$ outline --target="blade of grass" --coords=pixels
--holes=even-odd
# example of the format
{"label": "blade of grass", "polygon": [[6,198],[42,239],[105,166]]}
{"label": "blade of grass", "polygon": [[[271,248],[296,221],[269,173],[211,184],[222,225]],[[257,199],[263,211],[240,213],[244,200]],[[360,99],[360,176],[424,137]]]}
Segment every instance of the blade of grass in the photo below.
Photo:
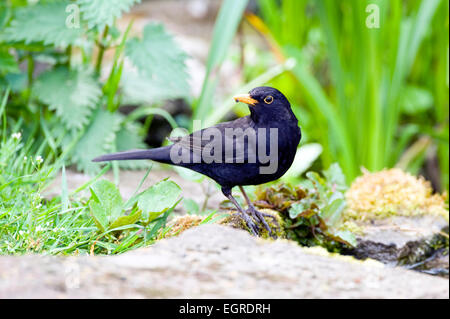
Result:
{"label": "blade of grass", "polygon": [[138,193],[144,182],[148,176],[153,166],[152,164],[147,170],[145,175],[144,176],[141,180],[138,186],[131,197],[125,202],[124,206],[124,210],[127,210],[130,206],[130,204],[134,205],[134,203],[139,195]]}
{"label": "blade of grass", "polygon": [[173,129],[177,128],[178,126],[174,118],[166,111],[162,109],[149,106],[142,106],[132,112],[125,118],[124,123],[130,122],[135,120],[141,117],[151,115],[159,115],[166,119],[168,123],[172,126]]}
{"label": "blade of grass", "polygon": [[[394,72],[389,91],[385,120],[386,124],[385,135],[385,162],[387,162],[394,139],[394,134],[398,123],[400,112],[398,100],[400,91],[402,90],[405,78],[408,74],[415,59],[419,48],[425,35],[431,20],[441,0],[430,0],[428,1],[422,1],[415,17],[410,21],[404,21],[401,29],[399,47],[397,54]],[[391,166],[395,159],[391,159]]]}
{"label": "blade of grass", "polygon": [[2,132],[3,138],[3,143],[6,143],[6,124],[7,126],[6,119],[6,106],[10,91],[10,87],[8,86],[3,96],[2,101],[0,105],[0,115],[3,119],[3,134]]}
{"label": "blade of grass", "polygon": [[247,7],[248,0],[242,0],[238,1],[232,0],[225,0],[222,5],[214,26],[212,42],[208,56],[205,79],[204,78],[202,89],[199,100],[194,109],[193,115],[193,119],[204,120],[209,113],[212,106],[212,100],[217,83],[217,75],[221,65],[225,58],[229,47],[235,34],[245,8]]}
{"label": "blade of grass", "polygon": [[117,92],[122,74],[123,67],[124,63],[123,57],[119,63],[121,57],[125,47],[126,41],[134,21],[132,20],[128,25],[119,45],[115,51],[112,69],[111,68],[110,74],[103,88],[103,91],[107,97],[107,107],[109,111],[113,112],[117,110],[120,104],[114,105],[114,98]]}
{"label": "blade of grass", "polygon": [[64,211],[68,210],[69,206],[69,200],[67,182],[66,173],[65,169],[65,165],[62,166],[61,175],[61,196],[62,210]]}
{"label": "blade of grass", "polygon": [[310,74],[299,52],[295,50],[288,50],[289,54],[297,58],[297,63],[292,72],[300,85],[304,97],[308,102],[312,108],[322,113],[329,123],[331,131],[335,137],[335,145],[338,149],[337,155],[349,180],[351,180],[357,176],[357,169],[355,164],[353,152],[348,130],[343,122],[341,117],[337,112],[335,107],[329,100],[316,78]]}
{"label": "blade of grass", "polygon": [[102,176],[111,168],[111,163],[108,163],[95,177],[82,185],[70,193],[69,196],[71,197],[89,187],[93,184]]}

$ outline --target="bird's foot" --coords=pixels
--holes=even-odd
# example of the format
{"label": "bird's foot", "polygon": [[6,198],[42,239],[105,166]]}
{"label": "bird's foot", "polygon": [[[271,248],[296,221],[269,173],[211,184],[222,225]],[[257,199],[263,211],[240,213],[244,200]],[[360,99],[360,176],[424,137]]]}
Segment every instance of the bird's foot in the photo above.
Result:
{"label": "bird's foot", "polygon": [[247,210],[246,212],[249,214],[251,214],[256,221],[263,224],[265,228],[268,232],[269,237],[270,236],[272,235],[272,231],[270,226],[268,224],[264,217],[269,217],[273,219],[274,223],[276,223],[277,226],[279,226],[275,216],[274,216],[270,214],[259,212],[254,206],[250,206]]}
{"label": "bird's foot", "polygon": [[[261,216],[271,218],[276,225],[277,226],[279,226],[279,224],[276,216],[273,215],[268,213],[260,212],[258,211],[260,215],[263,215]],[[255,207],[254,209],[256,211],[257,211]]]}
{"label": "bird's foot", "polygon": [[246,213],[240,212],[239,213],[240,217],[244,220],[248,228],[249,228],[253,235],[258,236],[259,234],[259,229],[258,227],[250,217]]}

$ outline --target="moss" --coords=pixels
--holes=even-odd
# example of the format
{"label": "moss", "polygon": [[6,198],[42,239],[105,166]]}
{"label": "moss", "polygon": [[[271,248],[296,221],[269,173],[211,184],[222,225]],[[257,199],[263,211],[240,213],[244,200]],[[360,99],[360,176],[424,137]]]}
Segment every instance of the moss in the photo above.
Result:
{"label": "moss", "polygon": [[338,228],[340,230],[348,231],[356,235],[363,235],[364,233],[364,228],[359,225],[352,220],[347,220],[343,222]]}
{"label": "moss", "polygon": [[[272,232],[272,236],[269,236],[269,234],[262,223],[258,223],[254,221],[260,229],[260,237],[265,239],[276,238],[287,238],[284,229],[284,222],[279,213],[273,210],[267,209],[259,209],[260,212],[264,213],[269,214],[275,217],[277,224],[273,218],[268,217],[264,217]],[[239,215],[236,211],[230,211],[228,216],[223,219],[220,223],[226,225],[230,226],[234,228],[243,229],[249,232],[251,232],[243,219]]]}
{"label": "moss", "polygon": [[259,211],[271,215],[275,217],[275,219],[268,217],[264,217],[265,220],[271,229],[272,233],[272,237],[270,236],[268,231],[264,226],[260,224],[259,226],[261,230],[260,237],[267,239],[270,238],[284,238],[286,237],[284,221],[278,212],[268,209],[262,209]]}
{"label": "moss", "polygon": [[405,246],[403,250],[399,253],[398,261],[399,265],[410,265],[432,260],[441,254],[447,256],[448,256],[449,246],[448,227],[439,233],[427,240],[422,241],[412,242]]}
{"label": "moss", "polygon": [[184,216],[179,216],[175,217],[172,221],[169,222],[169,229],[166,233],[161,233],[158,237],[158,239],[166,238],[176,236],[188,229],[199,225],[203,221],[205,217],[196,215],[182,215]]}
{"label": "moss", "polygon": [[361,221],[386,218],[392,216],[416,216],[427,215],[440,216],[449,221],[449,212],[446,204],[447,194],[433,194],[432,188],[429,182],[422,177],[416,177],[397,168],[395,168],[374,173],[366,172],[355,180],[346,194],[346,199],[348,207],[344,213],[344,220],[357,220]]}

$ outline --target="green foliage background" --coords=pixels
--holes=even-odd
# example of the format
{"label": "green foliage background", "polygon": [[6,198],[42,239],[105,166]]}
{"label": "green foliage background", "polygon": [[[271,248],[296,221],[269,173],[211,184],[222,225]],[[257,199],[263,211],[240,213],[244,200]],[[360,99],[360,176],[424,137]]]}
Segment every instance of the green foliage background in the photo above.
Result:
{"label": "green foliage background", "polygon": [[[319,142],[323,148],[321,156],[322,167],[327,167],[336,160],[340,163],[348,180],[352,180],[359,174],[361,165],[371,171],[396,166],[415,174],[427,173],[429,177],[435,173],[423,171],[425,166],[437,167],[441,177],[433,180],[441,190],[448,189],[449,143],[449,2],[440,0],[420,1],[394,1],[378,0],[374,1],[292,0],[281,1],[269,0],[259,0],[260,9],[259,18],[247,19],[265,38],[272,49],[280,58],[295,57],[297,62],[291,73],[285,73],[271,82],[285,91],[293,103],[305,133],[305,141]],[[373,21],[373,14],[379,14],[379,27],[369,27]]]}
{"label": "green foliage background", "polygon": [[[92,175],[99,172],[100,166],[91,162],[92,158],[106,152],[143,147],[141,125],[117,112],[123,101],[133,101],[139,108],[155,105],[168,98],[189,97],[188,76],[185,65],[186,55],[177,45],[161,24],[151,23],[144,28],[142,38],[128,37],[129,28],[122,34],[115,28],[115,20],[140,0],[113,1],[55,0],[51,1],[41,1],[33,5],[26,5],[26,1],[10,1],[0,4],[0,84],[2,88],[11,87],[11,92],[6,115],[7,121],[13,123],[20,118],[25,119],[22,127],[24,136],[53,141],[43,149],[45,154],[52,153],[56,157],[64,156],[68,162],[76,164],[78,169]],[[115,47],[113,66],[108,75],[101,74],[104,52]],[[122,165],[127,168],[144,167],[145,163],[128,162]],[[26,70],[20,71],[19,64],[25,65]],[[77,8],[80,15],[79,22],[75,15]],[[126,59],[130,65],[123,67]]]}
{"label": "green foliage background", "polygon": [[[79,169],[91,174],[99,173],[99,165],[90,163],[90,159],[104,152],[143,147],[144,129],[137,119],[158,114],[169,120],[172,126],[179,125],[159,106],[162,101],[179,97],[187,99],[192,105],[193,119],[202,119],[205,126],[221,121],[231,110],[242,116],[246,111],[229,98],[217,106],[218,75],[224,62],[234,58],[229,49],[238,29],[249,26],[262,36],[270,50],[263,50],[245,35],[238,63],[243,62],[243,84],[232,93],[242,92],[258,85],[273,85],[283,91],[291,101],[304,132],[302,155],[311,165],[320,154],[320,167],[325,168],[336,161],[341,165],[349,183],[359,174],[361,166],[372,171],[397,166],[414,173],[436,174],[428,168],[438,166],[439,177],[433,180],[437,188],[448,189],[449,144],[448,115],[449,100],[448,89],[448,0],[408,1],[258,0],[255,15],[245,11],[248,1],[224,0],[217,17],[206,67],[206,74],[200,97],[191,97],[186,62],[187,56],[160,23],[151,23],[144,27],[141,37],[129,37],[131,26],[122,34],[115,26],[115,21],[140,0],[111,1],[63,0],[43,0],[32,6],[21,0],[8,0],[0,4],[0,88],[11,87],[6,116],[9,122],[24,119],[24,135],[47,141],[43,152],[56,158],[62,155]],[[115,47],[114,63],[108,74],[101,74],[104,52]],[[121,115],[118,110],[126,102],[140,107],[132,116]],[[70,28],[65,24],[79,22],[71,18],[73,4],[80,10],[79,28]],[[367,23],[372,23],[373,5],[379,15],[379,28],[370,28]],[[125,168],[143,168],[144,162],[116,163]],[[257,54],[252,59],[246,58],[249,51]]]}

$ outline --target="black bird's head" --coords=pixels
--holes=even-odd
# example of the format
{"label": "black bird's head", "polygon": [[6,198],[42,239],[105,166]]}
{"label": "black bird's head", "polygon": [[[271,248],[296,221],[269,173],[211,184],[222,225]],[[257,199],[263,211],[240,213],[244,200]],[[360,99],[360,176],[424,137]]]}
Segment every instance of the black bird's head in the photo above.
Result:
{"label": "black bird's head", "polygon": [[281,121],[286,120],[296,119],[291,109],[290,103],[284,95],[277,89],[270,87],[256,87],[247,94],[238,95],[234,97],[236,102],[248,103],[252,118],[255,122],[281,120]]}

